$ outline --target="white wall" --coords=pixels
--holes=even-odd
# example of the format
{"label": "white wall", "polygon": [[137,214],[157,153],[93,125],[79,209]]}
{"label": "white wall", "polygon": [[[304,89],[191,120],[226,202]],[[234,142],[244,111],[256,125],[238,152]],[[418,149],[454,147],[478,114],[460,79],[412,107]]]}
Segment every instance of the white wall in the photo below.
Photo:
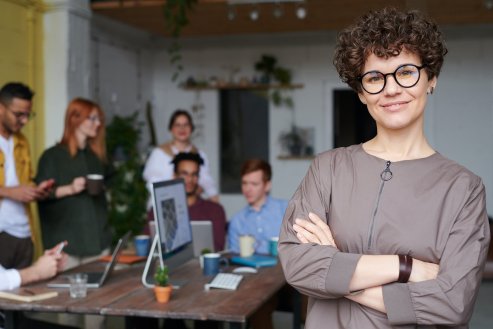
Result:
{"label": "white wall", "polygon": [[89,97],[89,84],[90,52],[89,37],[91,13],[88,0],[45,0],[46,6],[44,17],[44,57],[45,101],[46,116],[45,123],[45,144],[48,148],[60,140],[63,132],[65,112],[68,102],[76,96]]}
{"label": "white wall", "polygon": [[[447,43],[450,51],[435,93],[430,97],[425,129],[433,146],[444,155],[464,165],[483,178],[487,189],[489,214],[493,214],[493,81],[491,73],[493,68],[493,26],[478,29],[446,29]],[[254,64],[262,54],[272,54],[278,57],[280,65],[293,69],[293,82],[304,84],[304,88],[293,91],[295,106],[295,122],[298,126],[315,128],[315,152],[319,153],[332,147],[332,89],[345,87],[340,81],[331,63],[335,33],[317,33],[270,36],[229,37],[188,40],[182,41],[185,71],[180,78],[182,82],[189,76],[208,78],[212,76],[228,78],[231,66],[241,68],[236,78],[243,76],[250,77],[254,74]],[[159,143],[168,140],[167,124],[170,114],[177,108],[191,109],[194,104],[201,103],[205,108],[203,121],[204,135],[194,142],[207,153],[212,165],[212,175],[219,179],[219,149],[218,91],[191,92],[181,89],[170,79],[174,69],[170,67],[166,46],[162,39],[153,39],[152,45],[144,49],[149,52],[148,61],[139,64],[142,70],[148,73],[150,94],[154,107],[154,114]],[[277,141],[280,132],[290,128],[291,114],[288,109],[270,107],[270,119],[270,159],[274,173],[272,194],[276,197],[290,198],[311,163],[307,160],[279,160],[280,147]],[[244,205],[243,197],[236,195],[220,195],[229,217]],[[129,66],[123,73],[120,68],[106,73],[121,77],[120,82],[132,78],[125,73],[135,69]],[[107,56],[115,50],[108,49],[98,56]],[[121,51],[123,58],[126,52]]]}
{"label": "white wall", "polygon": [[146,150],[150,140],[149,131],[146,126],[145,109],[147,102],[152,102],[153,94],[150,68],[153,61],[152,47],[154,38],[150,34],[95,15],[92,22],[91,39],[92,60],[91,71],[91,94],[93,99],[100,104],[105,112],[107,123],[111,122],[114,115],[127,116],[137,111],[139,113],[138,120],[144,124],[140,142],[142,149]]}

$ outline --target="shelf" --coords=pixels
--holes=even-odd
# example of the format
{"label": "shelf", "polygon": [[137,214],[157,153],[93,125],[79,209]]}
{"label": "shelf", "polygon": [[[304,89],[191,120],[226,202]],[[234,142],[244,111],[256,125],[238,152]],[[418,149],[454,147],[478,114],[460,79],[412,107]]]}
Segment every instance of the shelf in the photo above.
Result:
{"label": "shelf", "polygon": [[281,89],[300,89],[305,86],[302,84],[292,84],[288,85],[270,84],[224,84],[226,85],[214,86],[192,86],[182,85],[181,88],[185,90],[195,91],[206,90],[229,90],[233,89],[254,90],[258,90]]}
{"label": "shelf", "polygon": [[313,160],[315,157],[315,155],[310,155],[312,156],[278,156],[277,159],[280,160]]}

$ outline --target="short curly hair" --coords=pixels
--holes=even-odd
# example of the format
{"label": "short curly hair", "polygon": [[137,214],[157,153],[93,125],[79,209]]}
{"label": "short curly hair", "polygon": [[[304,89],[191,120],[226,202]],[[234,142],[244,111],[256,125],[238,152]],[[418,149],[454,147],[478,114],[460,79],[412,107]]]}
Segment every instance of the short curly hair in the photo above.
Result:
{"label": "short curly hair", "polygon": [[340,32],[338,36],[333,62],[342,81],[346,83],[359,94],[362,90],[358,79],[361,75],[367,59],[372,53],[379,57],[388,58],[392,56],[398,56],[403,49],[419,56],[430,80],[439,75],[447,50],[441,33],[436,23],[417,11],[402,12],[394,8],[383,8],[385,9],[370,12],[364,15],[353,25]]}

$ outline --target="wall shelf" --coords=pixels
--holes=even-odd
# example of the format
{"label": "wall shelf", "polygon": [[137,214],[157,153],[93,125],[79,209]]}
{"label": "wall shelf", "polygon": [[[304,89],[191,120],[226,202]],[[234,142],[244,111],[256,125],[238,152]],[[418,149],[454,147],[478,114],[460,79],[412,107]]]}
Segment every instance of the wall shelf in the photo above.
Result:
{"label": "wall shelf", "polygon": [[284,155],[282,156],[278,156],[277,159],[280,160],[313,160],[315,157],[315,155],[307,156],[294,156],[290,155],[286,156]]}
{"label": "wall shelf", "polygon": [[193,91],[210,90],[229,90],[233,89],[254,90],[258,90],[281,89],[300,89],[305,86],[302,84],[278,85],[280,84],[225,84],[223,85],[218,85],[214,86],[210,85],[204,86],[195,86],[181,85],[180,87],[185,90]]}

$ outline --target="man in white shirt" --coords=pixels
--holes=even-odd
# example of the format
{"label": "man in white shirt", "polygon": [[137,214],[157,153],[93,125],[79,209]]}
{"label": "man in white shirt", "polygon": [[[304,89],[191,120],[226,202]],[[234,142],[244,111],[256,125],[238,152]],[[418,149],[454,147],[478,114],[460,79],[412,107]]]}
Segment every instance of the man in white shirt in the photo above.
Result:
{"label": "man in white shirt", "polygon": [[56,275],[58,271],[62,270],[66,260],[66,254],[56,252],[57,247],[53,248],[45,251],[44,255],[39,258],[34,264],[21,270],[11,269],[6,269],[0,265],[0,290],[11,290],[30,283],[47,279]]}
{"label": "man in white shirt", "polygon": [[[45,251],[44,255],[39,258],[34,264],[21,270],[11,269],[6,269],[2,266],[0,266],[0,290],[11,290],[27,284],[32,283],[50,278],[54,276],[64,268],[67,258],[67,254],[56,251],[58,246]],[[22,314],[20,314],[17,320],[18,328],[25,329],[32,328],[43,329],[47,328],[52,329],[70,328],[55,324],[43,322],[26,317]],[[0,311],[0,328],[3,327],[4,316]]]}
{"label": "man in white shirt", "polygon": [[31,111],[33,93],[27,86],[21,83],[8,83],[0,89],[0,264],[5,268],[21,269],[30,265],[33,257],[32,229],[33,225],[33,218],[29,210],[29,202],[47,197],[51,191],[54,181],[48,180],[41,183],[37,186],[32,183],[31,161],[29,151],[29,145],[26,138],[19,132],[23,127],[35,114]]}

